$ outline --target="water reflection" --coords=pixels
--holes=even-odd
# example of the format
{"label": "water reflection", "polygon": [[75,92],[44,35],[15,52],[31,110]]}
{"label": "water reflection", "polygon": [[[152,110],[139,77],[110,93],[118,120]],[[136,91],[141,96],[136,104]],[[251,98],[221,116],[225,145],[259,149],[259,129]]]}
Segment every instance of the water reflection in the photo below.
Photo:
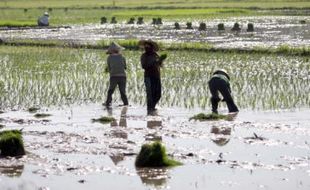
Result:
{"label": "water reflection", "polygon": [[211,132],[213,135],[211,138],[212,141],[219,146],[224,146],[230,141],[231,133],[231,129],[230,127],[226,127],[212,126],[211,131]]}
{"label": "water reflection", "polygon": [[159,187],[159,186],[163,186],[167,183],[168,173],[168,169],[166,168],[136,168],[137,173],[140,177],[143,183],[147,185]]}
{"label": "water reflection", "polygon": [[[127,126],[127,115],[128,107],[126,106],[124,106],[121,111],[121,113],[120,118],[118,123],[117,120],[116,120],[110,123],[111,127],[121,127],[126,128]],[[120,129],[116,129],[111,131],[111,136],[115,137],[116,138],[120,138],[127,139],[128,137],[128,133]],[[111,116],[113,115],[112,111],[113,110],[109,108],[108,110],[108,114]]]}
{"label": "water reflection", "polygon": [[[162,136],[155,131],[156,132],[146,134],[145,136],[145,140],[150,141],[162,141]],[[162,121],[160,120],[148,120],[147,123],[147,128],[151,129],[155,129],[163,127],[162,126]]]}
{"label": "water reflection", "polygon": [[113,163],[116,165],[120,162],[124,160],[124,155],[121,153],[116,153],[111,155],[110,156],[110,157]]}
{"label": "water reflection", "polygon": [[18,165],[16,166],[0,166],[0,173],[5,175],[9,177],[20,177],[22,174],[24,169],[24,165]]}

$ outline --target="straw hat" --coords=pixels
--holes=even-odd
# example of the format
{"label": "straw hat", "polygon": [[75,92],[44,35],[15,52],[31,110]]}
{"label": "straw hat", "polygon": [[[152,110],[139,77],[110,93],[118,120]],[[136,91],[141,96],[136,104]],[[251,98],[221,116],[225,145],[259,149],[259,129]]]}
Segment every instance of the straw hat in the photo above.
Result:
{"label": "straw hat", "polygon": [[139,46],[145,46],[147,44],[153,47],[155,52],[159,51],[159,45],[155,42],[149,39],[150,40],[140,40],[138,43]]}
{"label": "straw hat", "polygon": [[110,54],[113,52],[118,52],[125,49],[125,48],[121,46],[117,43],[116,42],[112,42],[108,48],[107,52],[105,53]]}

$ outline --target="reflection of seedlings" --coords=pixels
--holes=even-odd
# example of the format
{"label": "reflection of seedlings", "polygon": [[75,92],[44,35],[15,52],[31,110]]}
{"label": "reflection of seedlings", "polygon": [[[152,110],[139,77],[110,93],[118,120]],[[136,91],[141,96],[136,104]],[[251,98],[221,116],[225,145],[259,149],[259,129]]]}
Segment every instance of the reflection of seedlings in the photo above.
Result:
{"label": "reflection of seedlings", "polygon": [[225,29],[224,24],[223,23],[219,23],[218,26],[218,30],[220,31],[224,31]]}
{"label": "reflection of seedlings", "polygon": [[212,141],[219,146],[223,146],[227,144],[230,141],[231,129],[232,128],[222,127],[213,126],[211,130],[211,134],[212,133],[216,135],[222,135],[220,136],[215,136],[215,138],[211,138]]}
{"label": "reflection of seedlings", "polygon": [[110,117],[108,117],[104,116],[96,119],[92,119],[92,122],[98,122],[103,124],[110,123],[117,120],[114,119],[116,118]]}
{"label": "reflection of seedlings", "polygon": [[166,181],[166,180],[168,177],[167,173],[167,169],[165,168],[137,168],[137,173],[140,177],[143,183],[149,185],[156,186],[158,186],[156,187],[165,185]]}
{"label": "reflection of seedlings", "polygon": [[33,116],[37,118],[42,118],[49,117],[52,115],[50,114],[42,113],[38,113]]}
{"label": "reflection of seedlings", "polygon": [[241,31],[241,29],[239,23],[235,23],[232,29],[230,30],[233,31]]}
{"label": "reflection of seedlings", "polygon": [[252,23],[248,23],[247,28],[247,32],[254,32],[254,24]]}
{"label": "reflection of seedlings", "polygon": [[124,160],[124,154],[121,153],[118,153],[110,155],[110,157],[114,164],[116,165],[120,162]]}
{"label": "reflection of seedlings", "polygon": [[37,111],[41,109],[37,107],[30,107],[29,109],[28,107],[28,112],[33,113],[37,112]]}
{"label": "reflection of seedlings", "polygon": [[209,114],[200,113],[196,115],[195,115],[188,120],[192,120],[206,121],[210,121],[217,120],[225,119],[228,117],[225,115],[213,113]]}
{"label": "reflection of seedlings", "polygon": [[177,161],[171,159],[167,156],[165,147],[159,142],[155,142],[151,144],[144,144],[141,149],[137,157],[136,158],[135,165],[138,167],[164,167],[181,165],[181,163]]}
{"label": "reflection of seedlings", "polygon": [[206,29],[206,23],[200,23],[198,30],[201,31],[205,31]]}
{"label": "reflection of seedlings", "polygon": [[0,173],[5,175],[9,177],[20,177],[23,172],[24,168],[24,165],[18,165],[16,166],[0,166]]}
{"label": "reflection of seedlings", "polygon": [[0,155],[3,156],[20,156],[25,154],[25,151],[22,136],[22,132],[18,130],[10,130],[8,131],[4,131],[0,132],[0,151],[1,151]]}
{"label": "reflection of seedlings", "polygon": [[186,25],[186,29],[193,29],[192,24],[191,22],[187,22]]}

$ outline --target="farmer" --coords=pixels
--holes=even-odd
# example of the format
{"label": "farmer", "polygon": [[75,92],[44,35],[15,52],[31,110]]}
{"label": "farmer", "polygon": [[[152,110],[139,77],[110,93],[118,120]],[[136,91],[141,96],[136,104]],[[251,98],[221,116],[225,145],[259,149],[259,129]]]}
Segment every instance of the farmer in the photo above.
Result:
{"label": "farmer", "polygon": [[38,22],[38,26],[49,26],[49,16],[48,12],[45,12],[43,16],[39,18],[37,22]]}
{"label": "farmer", "polygon": [[120,50],[125,49],[113,41],[107,51],[108,56],[107,61],[107,71],[109,72],[110,76],[110,83],[106,102],[103,104],[107,107],[110,107],[111,105],[112,100],[112,96],[116,87],[117,86],[118,86],[123,103],[124,107],[128,105],[128,101],[126,93],[126,73],[125,71],[127,67],[126,66],[126,61],[124,57],[122,55]]}
{"label": "farmer", "polygon": [[218,113],[218,104],[221,100],[219,96],[219,91],[224,99],[221,101],[225,101],[227,105],[229,112],[230,113],[237,112],[239,111],[233,100],[232,96],[231,95],[231,90],[229,80],[230,82],[230,78],[226,71],[222,69],[218,70],[216,70],[213,74],[213,75],[209,81],[209,89],[211,93],[211,97],[212,111],[214,113]]}
{"label": "farmer", "polygon": [[141,57],[141,63],[142,67],[144,70],[144,81],[146,90],[147,100],[147,113],[148,115],[152,115],[156,113],[155,105],[156,107],[156,105],[159,101],[161,97],[161,86],[160,69],[162,66],[163,62],[166,58],[168,56],[164,55],[160,56],[155,52],[158,52],[159,48],[158,44],[155,42],[151,40],[141,40],[140,42],[139,40],[139,45],[144,48],[144,52]]}

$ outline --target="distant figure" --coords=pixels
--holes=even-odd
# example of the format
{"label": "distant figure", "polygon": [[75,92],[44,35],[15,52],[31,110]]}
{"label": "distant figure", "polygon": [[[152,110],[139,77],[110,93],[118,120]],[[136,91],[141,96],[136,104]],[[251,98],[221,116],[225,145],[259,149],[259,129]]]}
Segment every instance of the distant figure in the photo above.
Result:
{"label": "distant figure", "polygon": [[128,105],[128,101],[126,93],[126,74],[125,70],[127,69],[126,62],[125,58],[122,55],[120,50],[125,49],[113,41],[107,50],[107,54],[109,54],[108,58],[107,59],[107,71],[109,72],[110,76],[110,83],[106,103],[105,101],[104,105],[110,108],[112,100],[112,96],[116,87],[117,86],[118,86],[123,103],[124,107]]}
{"label": "distant figure", "polygon": [[151,40],[142,40],[138,43],[144,48],[144,52],[141,57],[141,65],[144,70],[144,81],[146,89],[147,99],[147,114],[150,115],[154,115],[156,112],[155,106],[159,101],[161,97],[161,84],[160,69],[164,60],[166,59],[167,55],[163,55],[159,56],[156,52],[159,51],[159,47],[157,43]]}
{"label": "distant figure", "polygon": [[213,75],[209,81],[209,89],[211,93],[211,97],[212,111],[214,113],[218,113],[218,104],[221,100],[219,96],[219,91],[224,99],[221,101],[225,101],[227,105],[228,109],[230,113],[239,111],[232,98],[231,93],[230,82],[230,78],[226,71],[222,69],[218,70],[216,70],[213,74]]}
{"label": "distant figure", "polygon": [[49,16],[48,12],[45,12],[43,16],[38,19],[38,26],[49,26]]}

